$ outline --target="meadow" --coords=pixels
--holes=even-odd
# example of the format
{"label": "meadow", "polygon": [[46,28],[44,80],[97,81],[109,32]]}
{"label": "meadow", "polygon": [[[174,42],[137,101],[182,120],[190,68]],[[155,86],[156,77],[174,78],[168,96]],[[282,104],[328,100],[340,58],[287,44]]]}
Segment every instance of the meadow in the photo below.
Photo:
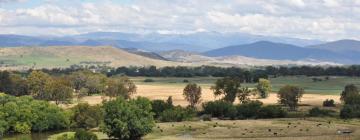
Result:
{"label": "meadow", "polygon": [[[336,118],[302,118],[295,112],[295,118],[269,119],[249,120],[220,120],[214,119],[211,121],[201,121],[198,118],[192,121],[180,122],[157,123],[152,132],[144,137],[145,140],[159,139],[163,140],[174,139],[242,139],[275,140],[299,140],[305,139],[309,140],[350,139],[360,139],[360,121],[356,119],[346,121]],[[266,104],[277,104],[278,100],[276,93],[279,88],[287,84],[295,85],[305,88],[305,93],[301,101],[301,105],[297,113],[304,114],[310,108],[314,106],[322,106],[322,102],[326,99],[334,99],[337,104],[339,104],[339,95],[346,84],[353,84],[360,85],[360,78],[352,77],[338,77],[332,76],[328,78],[324,77],[315,77],[324,80],[313,82],[314,77],[300,76],[288,76],[284,77],[269,78],[273,87],[272,92],[268,98],[264,99],[251,98],[254,100],[259,100]],[[160,99],[165,100],[171,95],[173,99],[174,105],[188,106],[188,104],[184,99],[182,92],[183,89],[188,82],[196,83],[202,87],[202,102],[213,101],[221,98],[214,96],[210,88],[218,78],[214,77],[198,77],[186,78],[164,77],[129,77],[137,86],[137,94],[134,96],[142,96],[151,99]],[[35,138],[43,139],[56,140],[56,137],[64,133],[73,134],[73,132],[64,132],[60,133],[47,133],[27,135],[19,135],[6,138],[4,140],[11,140]],[[87,102],[93,105],[102,103],[103,98],[101,95],[85,96],[80,102]],[[94,129],[99,138],[107,139],[106,135]],[[339,130],[348,130],[352,132],[350,135],[338,133]],[[254,88],[255,84],[251,83],[243,83],[242,86]],[[64,107],[66,108],[73,106],[78,102],[74,100],[73,104]],[[334,110],[338,113],[341,105],[338,105]]]}

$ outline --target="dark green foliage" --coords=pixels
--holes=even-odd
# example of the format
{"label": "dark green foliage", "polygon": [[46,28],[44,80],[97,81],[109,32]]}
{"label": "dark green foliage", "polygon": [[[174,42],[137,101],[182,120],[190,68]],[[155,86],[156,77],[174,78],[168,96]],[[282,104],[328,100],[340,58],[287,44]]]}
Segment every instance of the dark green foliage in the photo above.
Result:
{"label": "dark green foliage", "polygon": [[27,81],[19,75],[15,74],[12,74],[8,73],[5,71],[6,72],[2,72],[2,74],[0,78],[5,78],[0,80],[0,91],[4,92],[5,93],[10,95],[17,96],[29,95],[29,91],[27,83]]}
{"label": "dark green foliage", "polygon": [[145,79],[144,82],[155,82],[155,80],[151,79]]}
{"label": "dark green foliage", "polygon": [[323,102],[323,106],[326,107],[335,107],[335,101],[332,99],[327,99]]}
{"label": "dark green foliage", "polygon": [[209,114],[213,116],[213,117],[224,118],[235,118],[237,113],[235,106],[232,105],[232,103],[220,100],[216,100],[218,101],[212,101],[204,103],[202,105],[204,112],[204,114]]}
{"label": "dark green foliage", "polygon": [[99,126],[99,125],[103,119],[103,112],[100,106],[99,105],[93,106],[91,106],[87,103],[79,103],[79,104],[73,107],[72,109],[73,113],[72,118],[71,118],[73,122],[75,127],[81,128],[88,129],[94,128]]}
{"label": "dark green foliage", "polygon": [[100,129],[110,137],[113,137],[119,139],[125,140],[129,140],[138,139],[147,134],[151,132],[153,127],[155,126],[155,122],[153,116],[154,115],[151,111],[151,104],[149,100],[145,98],[138,97],[137,99],[132,99],[128,101],[120,97],[115,100],[110,100],[112,101],[105,102],[103,106],[105,115],[104,116],[104,124]]}
{"label": "dark green foliage", "polygon": [[223,95],[224,96],[223,99],[224,100],[228,102],[233,103],[238,93],[241,86],[240,85],[241,81],[239,78],[233,77],[224,77],[226,78],[218,79],[215,84],[215,85],[210,88],[214,91],[214,95],[217,96]]}
{"label": "dark green foliage", "polygon": [[153,100],[151,103],[152,108],[152,112],[156,113],[155,114],[154,117],[157,118],[159,118],[162,112],[169,109],[173,108],[173,105],[172,104],[168,104],[168,103],[162,100]]}
{"label": "dark green foliage", "polygon": [[343,91],[342,91],[340,100],[344,102],[346,104],[356,104],[356,100],[355,102],[353,98],[357,98],[359,96],[359,92],[358,87],[352,84],[349,85],[346,85]]}
{"label": "dark green foliage", "polygon": [[177,106],[170,109],[168,109],[164,111],[160,114],[160,121],[165,122],[179,122],[191,119],[193,117],[196,115],[196,111],[194,109],[190,108],[184,108],[180,106]]}
{"label": "dark green foliage", "polygon": [[185,79],[184,78],[183,83],[189,83],[189,80]]}
{"label": "dark green foliage", "polygon": [[242,119],[251,118],[256,118],[258,116],[259,110],[260,110],[263,103],[259,101],[252,101],[242,104],[240,104],[236,106],[237,112],[237,114],[238,118]]}
{"label": "dark green foliage", "polygon": [[357,118],[359,118],[360,116],[360,105],[344,105],[340,112],[340,117],[344,119]]}
{"label": "dark green foliage", "polygon": [[74,138],[76,139],[74,140],[98,140],[97,136],[93,133],[91,132],[89,132],[83,129],[79,129],[77,130],[76,130]]}
{"label": "dark green foliage", "polygon": [[330,116],[334,116],[332,115],[336,112],[335,111],[327,109],[320,109],[319,107],[315,107],[309,110],[309,116],[313,117],[317,117]]}
{"label": "dark green foliage", "polygon": [[0,106],[0,132],[5,133],[9,131],[14,131],[20,133],[28,133],[31,131],[41,132],[42,131],[63,129],[69,126],[70,122],[67,114],[60,108],[55,105],[49,103],[45,101],[34,100],[32,97],[26,96],[18,97],[14,97],[6,95],[0,95],[0,101],[4,104]]}
{"label": "dark green foliage", "polygon": [[258,117],[261,118],[281,118],[286,116],[287,114],[288,113],[279,106],[275,105],[267,105],[269,106],[265,106],[261,107],[258,113]]}
{"label": "dark green foliage", "polygon": [[298,108],[298,104],[300,100],[300,99],[304,93],[305,92],[304,89],[299,87],[290,85],[287,85],[283,87],[278,91],[279,104],[280,103],[284,105],[289,107],[291,111],[292,110],[296,110],[297,106]]}

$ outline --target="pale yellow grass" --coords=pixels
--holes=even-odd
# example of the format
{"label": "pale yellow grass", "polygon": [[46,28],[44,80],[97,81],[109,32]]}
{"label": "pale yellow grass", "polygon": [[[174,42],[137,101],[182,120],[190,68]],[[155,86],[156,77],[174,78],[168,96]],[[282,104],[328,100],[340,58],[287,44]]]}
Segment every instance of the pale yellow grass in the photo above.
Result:
{"label": "pale yellow grass", "polygon": [[[180,86],[166,85],[138,85],[137,88],[137,94],[134,95],[135,97],[138,96],[146,97],[152,100],[157,99],[165,100],[170,96],[172,96],[173,102],[176,105],[186,106],[188,104],[185,100],[182,94],[183,89],[184,88]],[[301,104],[306,104],[315,106],[319,106],[322,105],[322,102],[327,99],[331,99],[335,100],[335,102],[339,103],[339,100],[340,96],[336,95],[329,95],[309,94],[304,94],[302,98],[301,99]],[[215,97],[213,94],[212,90],[208,87],[202,89],[202,102],[212,101],[215,100],[220,99],[220,97]],[[254,100],[259,100],[263,102],[265,104],[275,104],[279,101],[278,100],[276,93],[271,93],[269,97],[265,99],[261,99],[251,98]],[[103,101],[101,96],[89,96],[83,98],[82,101],[88,102],[88,103],[93,105],[95,104],[99,104]],[[237,103],[238,101],[234,102]]]}

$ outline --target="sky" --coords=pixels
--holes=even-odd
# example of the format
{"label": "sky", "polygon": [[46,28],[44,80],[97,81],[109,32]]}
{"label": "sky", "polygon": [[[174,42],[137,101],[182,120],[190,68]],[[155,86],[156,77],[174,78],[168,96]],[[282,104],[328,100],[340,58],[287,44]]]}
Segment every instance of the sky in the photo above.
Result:
{"label": "sky", "polygon": [[0,34],[44,35],[61,36],[101,31],[114,32],[145,33],[150,33],[155,32],[165,34],[186,34],[200,32],[215,32],[224,33],[235,32],[269,36],[278,36],[307,39],[326,40],[351,39],[360,39],[360,0],[0,0]]}

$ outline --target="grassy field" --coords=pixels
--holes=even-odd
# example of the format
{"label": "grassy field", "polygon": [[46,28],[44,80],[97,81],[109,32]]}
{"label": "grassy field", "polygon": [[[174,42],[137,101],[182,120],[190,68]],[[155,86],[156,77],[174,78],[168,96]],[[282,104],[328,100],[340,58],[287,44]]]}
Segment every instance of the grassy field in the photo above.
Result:
{"label": "grassy field", "polygon": [[[281,87],[287,84],[300,86],[305,89],[306,93],[311,94],[335,95],[339,95],[340,93],[347,84],[354,84],[360,86],[360,77],[338,77],[332,76],[328,78],[330,79],[325,81],[325,77],[316,77],[324,80],[323,81],[313,82],[312,77],[302,76],[287,76],[285,77],[270,78],[271,83],[273,88],[273,92],[277,92]],[[182,81],[186,79],[191,82],[197,83],[203,87],[208,88],[213,85],[217,78],[213,77],[205,77],[185,78],[181,78],[167,77],[163,78],[153,77],[131,77],[132,80],[136,82],[137,85],[161,85],[165,87],[170,86],[176,86],[183,87],[187,84]],[[242,86],[254,87],[256,84],[248,83],[243,83]],[[142,82],[146,79],[152,79],[156,82]]]}
{"label": "grassy field", "polygon": [[[359,120],[344,121],[332,118],[317,118],[293,119],[285,118],[286,119],[250,120],[224,120],[202,121],[173,122],[169,123],[157,123],[152,133],[147,135],[142,139],[147,140],[169,140],[198,139],[202,140],[215,139],[230,139],[275,140],[331,140],[360,139],[360,124]],[[73,132],[64,132],[59,134],[51,135],[49,140],[55,140],[59,135],[66,134],[73,135]],[[106,135],[100,132],[96,132],[96,133],[100,139],[107,139]],[[339,131],[347,130],[353,132],[347,135],[337,132]]]}
{"label": "grassy field", "polygon": [[[167,77],[168,78],[148,77],[129,77],[134,81],[137,86],[137,94],[134,96],[141,96],[146,97],[150,99],[157,99],[166,100],[170,96],[172,96],[175,105],[180,105],[185,106],[189,104],[184,100],[182,93],[183,89],[187,83],[182,82],[187,79],[190,82],[198,83],[202,88],[202,102],[210,101],[220,99],[220,97],[215,97],[212,90],[210,88],[218,78],[210,77],[181,78]],[[353,83],[359,85],[360,83],[360,78],[346,77],[330,77],[330,79],[326,81],[316,82],[312,81],[311,77],[307,77],[303,76],[298,77],[292,76],[294,77],[284,77],[272,78],[270,79],[273,86],[273,91],[268,98],[264,99],[257,99],[267,104],[277,104],[278,100],[276,93],[279,88],[287,84],[297,85],[301,87],[305,88],[306,93],[301,100],[301,103],[316,106],[321,106],[323,101],[327,99],[333,99],[336,103],[340,103],[339,98],[340,93],[343,89],[345,85]],[[85,98],[82,100],[91,104],[98,104],[102,102],[102,96],[90,96]],[[254,87],[256,84],[242,84],[242,86]],[[144,82],[145,79],[151,79],[155,82]]]}

